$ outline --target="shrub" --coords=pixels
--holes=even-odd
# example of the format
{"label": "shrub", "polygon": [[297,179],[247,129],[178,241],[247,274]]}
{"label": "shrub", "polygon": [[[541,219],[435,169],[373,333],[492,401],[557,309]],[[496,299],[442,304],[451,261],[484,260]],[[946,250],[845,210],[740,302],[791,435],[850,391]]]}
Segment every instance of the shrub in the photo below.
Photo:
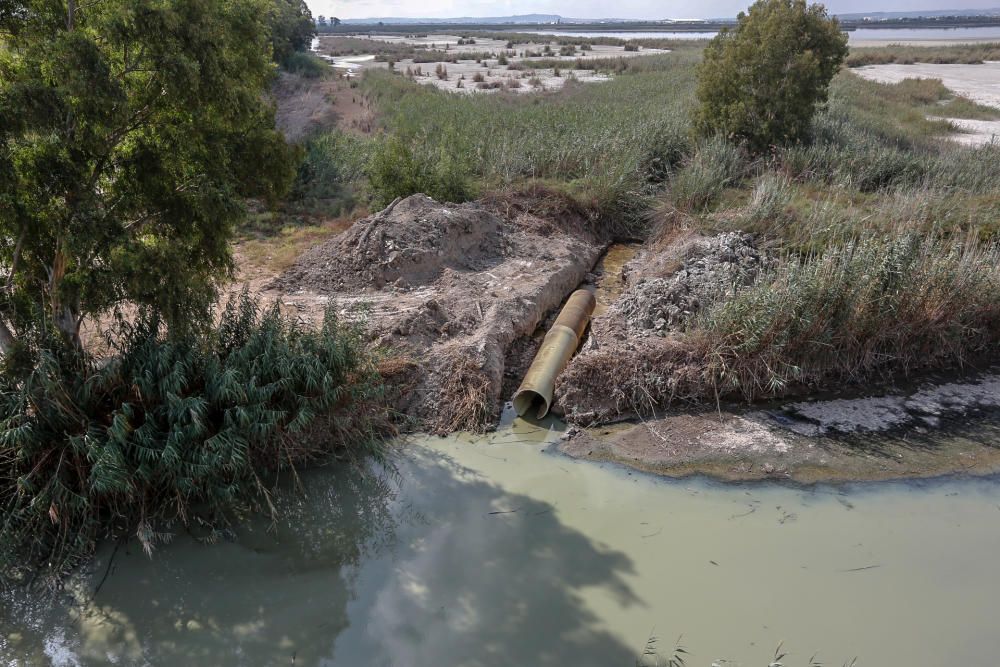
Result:
{"label": "shrub", "polygon": [[368,174],[372,200],[375,205],[384,207],[398,197],[404,197],[417,193],[423,193],[441,202],[461,202],[469,200],[473,195],[467,174],[461,163],[448,149],[446,144],[435,145],[425,140],[407,140],[399,136],[392,136],[382,142],[376,150],[369,165]]}
{"label": "shrub", "polygon": [[321,59],[309,53],[295,51],[288,56],[283,63],[284,68],[291,73],[297,74],[305,78],[313,79],[321,77],[330,71],[330,67]]}
{"label": "shrub", "polygon": [[758,0],[747,13],[740,12],[736,29],[724,29],[709,43],[700,66],[697,93],[699,104],[695,117],[696,130],[704,137],[718,133],[746,142],[753,152],[764,152],[772,146],[798,142],[806,137],[817,106],[826,100],[829,83],[847,54],[847,35],[841,32],[837,19],[828,17],[822,5],[815,4],[807,7],[806,0]]}
{"label": "shrub", "polygon": [[479,72],[477,72],[473,75],[472,79],[474,83],[481,83],[485,81],[485,77],[483,73]]}
{"label": "shrub", "polygon": [[625,52],[638,52],[640,47],[638,45],[634,44],[627,44],[623,47]]}
{"label": "shrub", "polygon": [[291,195],[291,201],[328,200],[337,200],[341,209],[349,209],[353,206],[355,197],[355,185],[364,178],[366,167],[372,151],[372,141],[351,134],[338,131],[330,131],[310,139],[306,144],[303,159],[299,166]]}
{"label": "shrub", "polygon": [[439,80],[448,80],[448,72],[446,66],[441,63],[437,63],[435,70],[435,74]]}
{"label": "shrub", "polygon": [[560,56],[572,56],[576,55],[576,50],[575,46],[571,45],[565,45],[561,47],[559,52]]}
{"label": "shrub", "polygon": [[245,293],[227,305],[217,326],[204,333],[162,338],[160,318],[146,313],[133,324],[120,323],[110,340],[113,355],[100,363],[81,354],[68,355],[42,341],[32,352],[33,362],[23,374],[9,367],[0,378],[0,503],[4,510],[0,533],[0,576],[16,578],[37,564],[57,576],[93,551],[96,541],[112,527],[134,532],[148,553],[168,536],[161,531],[173,524],[224,523],[229,515],[269,504],[267,484],[279,470],[334,452],[378,453],[379,436],[386,423],[379,380],[353,329],[340,325],[331,307],[319,331],[282,316],[276,305],[263,309]]}

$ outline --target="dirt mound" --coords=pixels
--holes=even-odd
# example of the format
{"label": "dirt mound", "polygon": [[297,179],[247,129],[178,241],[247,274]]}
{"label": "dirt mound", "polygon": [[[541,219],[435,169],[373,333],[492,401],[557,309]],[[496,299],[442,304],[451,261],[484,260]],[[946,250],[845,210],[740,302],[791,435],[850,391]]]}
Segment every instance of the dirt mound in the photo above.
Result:
{"label": "dirt mound", "polygon": [[757,249],[752,235],[732,231],[715,237],[697,239],[687,244],[681,267],[667,278],[639,278],[627,288],[609,313],[609,317],[620,319],[631,333],[642,335],[664,335],[669,331],[678,329],[683,323],[709,303],[725,297],[754,281],[761,270],[769,265],[770,260]]}
{"label": "dirt mound", "polygon": [[355,223],[347,232],[304,253],[294,265],[273,283],[273,287],[285,290],[306,289],[322,292],[363,289],[369,288],[379,290],[388,285],[405,288],[429,284],[440,277],[445,269],[460,271],[482,271],[495,264],[503,254],[502,221],[498,216],[474,204],[453,205],[441,204],[424,195],[414,195],[395,202],[381,212]]}
{"label": "dirt mound", "polygon": [[757,248],[751,235],[731,231],[715,237],[681,236],[664,246],[649,245],[620,270],[626,286],[605,313],[593,318],[587,342],[558,379],[555,400],[569,421],[584,424],[608,422],[650,414],[663,407],[660,402],[665,396],[678,401],[703,399],[706,391],[703,363],[697,347],[681,333],[685,323],[708,305],[753,282],[774,261]]}
{"label": "dirt mound", "polygon": [[489,427],[500,411],[507,357],[513,343],[530,336],[538,326],[589,274],[602,250],[578,219],[550,221],[535,207],[514,202],[509,206],[441,204],[423,195],[413,195],[352,226],[343,235],[305,252],[292,268],[272,282],[286,303],[310,300],[321,304],[334,299],[345,318],[357,317],[361,310],[371,346],[390,355],[396,409],[415,420],[411,427],[437,433]]}

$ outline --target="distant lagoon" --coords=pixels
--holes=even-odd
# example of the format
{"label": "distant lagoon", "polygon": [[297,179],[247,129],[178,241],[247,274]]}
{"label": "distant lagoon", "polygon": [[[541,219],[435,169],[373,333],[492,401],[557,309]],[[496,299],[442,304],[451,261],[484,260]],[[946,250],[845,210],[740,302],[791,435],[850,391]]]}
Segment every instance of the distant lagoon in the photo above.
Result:
{"label": "distant lagoon", "polygon": [[[995,41],[1000,42],[1000,26],[994,27],[948,28],[891,28],[877,29],[867,28],[857,29],[849,33],[851,43],[906,41],[912,42],[929,41]],[[625,39],[665,38],[686,40],[709,39],[717,35],[715,31],[698,32],[690,31],[621,31],[617,32],[605,31],[519,30],[531,34],[576,37],[613,37]]]}

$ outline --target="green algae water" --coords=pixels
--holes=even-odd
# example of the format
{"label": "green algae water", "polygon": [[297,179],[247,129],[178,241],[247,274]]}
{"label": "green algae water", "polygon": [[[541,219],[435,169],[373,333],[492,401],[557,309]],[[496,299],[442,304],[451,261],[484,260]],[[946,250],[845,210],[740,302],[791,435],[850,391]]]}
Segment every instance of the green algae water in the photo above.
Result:
{"label": "green algae water", "polygon": [[632,667],[652,635],[665,656],[680,638],[690,666],[769,665],[781,641],[787,666],[806,665],[813,655],[826,666],[847,663],[884,667],[1000,664],[1000,584],[994,560],[1000,551],[1000,495],[991,479],[802,488],[776,485],[727,485],[700,480],[669,481],[566,458],[551,451],[558,430],[517,422],[485,437],[416,438],[402,448],[393,471],[362,477],[340,468],[314,470],[304,477],[305,493],[284,495],[276,525],[259,519],[222,536],[178,534],[150,560],[136,544],[106,545],[86,574],[55,600],[18,591],[4,593],[0,606],[0,665],[308,665],[475,666],[592,665]]}

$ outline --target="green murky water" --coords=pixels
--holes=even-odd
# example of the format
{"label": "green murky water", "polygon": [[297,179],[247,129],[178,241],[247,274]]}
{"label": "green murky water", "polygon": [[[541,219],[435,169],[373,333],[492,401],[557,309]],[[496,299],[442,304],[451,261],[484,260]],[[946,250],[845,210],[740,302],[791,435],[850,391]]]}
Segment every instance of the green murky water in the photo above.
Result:
{"label": "green murky water", "polygon": [[995,577],[995,555],[1000,552],[1000,495],[993,480],[804,489],[769,485],[729,486],[702,481],[671,482],[564,458],[545,447],[558,434],[518,423],[486,438],[419,439],[398,460],[398,474],[361,480],[334,470],[317,470],[306,476],[307,496],[284,499],[282,521],[271,529],[263,521],[244,527],[231,539],[209,547],[180,534],[151,561],[134,545],[105,548],[76,597],[51,603],[8,593],[0,606],[0,664],[119,665],[376,665],[411,666],[593,665],[632,667],[651,633],[666,653],[680,634],[691,666],[768,665],[779,641],[789,653],[785,665],[805,665],[813,652],[827,666],[859,656],[858,665],[922,667],[989,665],[1000,663],[1000,578]]}

